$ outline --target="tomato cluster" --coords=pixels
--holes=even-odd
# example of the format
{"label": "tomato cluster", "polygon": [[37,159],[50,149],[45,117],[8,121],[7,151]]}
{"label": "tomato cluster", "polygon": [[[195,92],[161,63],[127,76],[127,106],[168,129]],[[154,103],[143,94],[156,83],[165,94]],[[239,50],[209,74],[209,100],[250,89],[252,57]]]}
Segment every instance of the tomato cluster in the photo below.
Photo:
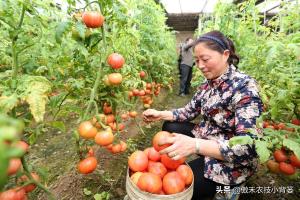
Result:
{"label": "tomato cluster", "polygon": [[153,147],[149,147],[142,151],[138,150],[132,153],[128,159],[128,164],[130,171],[130,178],[133,183],[137,185],[140,190],[154,194],[167,195],[175,194],[183,191],[191,185],[193,181],[193,173],[190,167],[184,164],[185,158],[178,160],[172,160],[169,156],[165,154],[161,155],[159,151],[169,146],[170,144],[159,146],[160,142],[166,137],[170,137],[170,133],[164,131],[160,131],[154,136],[153,141]]}
{"label": "tomato cluster", "polygon": [[[295,128],[287,126],[286,124],[282,122],[278,123],[269,121],[263,121],[263,128],[268,128],[276,130],[283,130],[291,132],[294,132],[295,130]],[[292,119],[291,122],[291,124],[295,125],[300,126],[300,120],[298,119]]]}
{"label": "tomato cluster", "polygon": [[[24,174],[16,179],[17,181],[15,182],[19,185],[23,185],[21,186],[17,186],[16,188],[10,189],[0,193],[0,200],[26,200],[27,198],[26,194],[33,191],[36,187],[37,186],[33,183],[28,183],[30,182],[30,178],[26,175]],[[22,163],[20,158],[10,158],[9,163],[7,171],[7,175],[12,176],[17,174],[22,168]],[[11,145],[13,148],[17,148],[22,150],[25,153],[23,154],[28,153],[29,149],[29,145],[25,142],[21,140],[20,141],[10,144],[8,141],[7,145]],[[35,181],[39,181],[39,177],[36,173],[32,172],[31,171],[31,176]]]}
{"label": "tomato cluster", "polygon": [[[80,137],[87,140],[92,139],[97,144],[102,147],[103,147],[109,151],[114,154],[124,152],[127,148],[127,143],[119,139],[119,134],[123,132],[126,124],[122,123],[130,118],[134,118],[139,114],[135,111],[130,111],[122,113],[120,117],[116,117],[113,113],[113,109],[111,105],[105,102],[102,109],[104,114],[99,114],[95,116],[90,120],[81,122],[78,128],[78,132]],[[90,148],[88,151],[88,155],[87,158],[81,160],[78,165],[78,171],[83,174],[87,174],[92,172],[96,169],[97,165],[97,160],[94,155],[93,149]],[[123,122],[117,122],[116,118],[120,118]]]}
{"label": "tomato cluster", "polygon": [[159,83],[151,82],[153,83],[146,83],[145,88],[140,89],[140,90],[136,88],[129,91],[128,95],[129,99],[132,99],[134,97],[139,97],[142,102],[144,106],[144,108],[150,108],[154,101],[152,97],[153,95],[158,96],[160,93],[161,88],[161,84]]}
{"label": "tomato cluster", "polygon": [[270,160],[267,162],[267,166],[270,171],[274,173],[288,175],[292,175],[296,173],[296,168],[300,168],[300,159],[295,156],[294,154],[288,155],[285,150],[281,149],[278,149],[273,152],[273,156],[275,160]]}

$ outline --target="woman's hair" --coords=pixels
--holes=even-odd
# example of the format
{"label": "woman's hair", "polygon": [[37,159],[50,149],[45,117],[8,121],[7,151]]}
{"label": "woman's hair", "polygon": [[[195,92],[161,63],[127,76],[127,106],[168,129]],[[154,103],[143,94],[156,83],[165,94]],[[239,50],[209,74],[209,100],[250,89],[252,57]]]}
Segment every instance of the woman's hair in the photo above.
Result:
{"label": "woman's hair", "polygon": [[219,31],[213,31],[206,33],[201,36],[196,40],[195,40],[193,44],[194,48],[197,44],[202,43],[203,43],[210,49],[216,51],[222,54],[225,50],[229,50],[230,54],[228,60],[227,59],[228,64],[232,64],[236,66],[239,62],[239,57],[235,52],[235,48],[233,43],[231,39],[227,38],[224,34]]}

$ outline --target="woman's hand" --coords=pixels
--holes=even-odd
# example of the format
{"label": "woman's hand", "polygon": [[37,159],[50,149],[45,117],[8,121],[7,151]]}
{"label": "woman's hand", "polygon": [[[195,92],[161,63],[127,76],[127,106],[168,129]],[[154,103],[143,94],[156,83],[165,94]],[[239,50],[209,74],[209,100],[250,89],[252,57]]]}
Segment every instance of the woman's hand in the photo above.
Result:
{"label": "woman's hand", "polygon": [[196,152],[196,139],[182,134],[172,133],[172,137],[168,137],[164,140],[166,141],[161,141],[160,145],[171,143],[172,145],[160,151],[160,154],[164,154],[167,153],[169,157],[173,159],[174,160],[178,160],[180,159]]}
{"label": "woman's hand", "polygon": [[160,113],[161,112],[154,109],[148,109],[143,112],[143,117],[144,121],[149,122],[157,121],[161,119]]}

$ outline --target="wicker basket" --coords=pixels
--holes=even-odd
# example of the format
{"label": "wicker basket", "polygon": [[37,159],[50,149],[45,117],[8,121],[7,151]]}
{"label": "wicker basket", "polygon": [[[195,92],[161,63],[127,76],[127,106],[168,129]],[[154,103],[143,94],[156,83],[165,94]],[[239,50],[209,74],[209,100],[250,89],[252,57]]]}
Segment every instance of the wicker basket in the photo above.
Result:
{"label": "wicker basket", "polygon": [[170,195],[159,195],[146,192],[142,191],[134,184],[130,178],[129,173],[129,169],[127,170],[126,183],[126,190],[127,194],[124,199],[129,200],[174,200],[191,200],[193,195],[193,191],[194,181],[192,183],[189,187],[182,192]]}

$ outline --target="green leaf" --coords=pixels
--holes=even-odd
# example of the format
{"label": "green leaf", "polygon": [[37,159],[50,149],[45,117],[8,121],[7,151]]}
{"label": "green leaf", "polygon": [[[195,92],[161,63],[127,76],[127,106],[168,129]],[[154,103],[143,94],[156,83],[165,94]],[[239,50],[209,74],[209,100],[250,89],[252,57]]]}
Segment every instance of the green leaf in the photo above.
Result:
{"label": "green leaf", "polygon": [[71,23],[68,21],[64,21],[66,22],[61,22],[56,28],[55,34],[55,38],[58,43],[61,43],[62,41],[63,34],[69,30],[70,30],[71,26]]}
{"label": "green leaf", "polygon": [[12,141],[16,139],[17,137],[18,139],[18,132],[16,128],[14,127],[7,126],[4,126],[0,127],[0,139],[3,140]]}
{"label": "green leaf", "polygon": [[236,137],[232,137],[229,141],[229,146],[231,147],[238,144],[242,145],[249,144],[253,144],[253,139],[249,136],[234,136]]}
{"label": "green leaf", "polygon": [[95,200],[103,200],[102,195],[100,194],[95,194],[94,197]]}
{"label": "green leaf", "polygon": [[2,140],[0,140],[0,192],[6,183],[7,181],[8,176],[7,178],[7,173],[8,163],[9,161],[7,156],[6,155],[6,148],[4,144],[4,141]]}
{"label": "green leaf", "polygon": [[6,155],[8,158],[19,158],[23,156],[25,152],[24,151],[23,149],[19,148],[9,148],[11,149],[7,150]]}
{"label": "green leaf", "polygon": [[259,156],[260,162],[262,163],[266,162],[269,158],[271,153],[269,149],[266,147],[268,147],[268,143],[265,141],[256,140],[255,143],[255,145],[256,151]]}
{"label": "green leaf", "polygon": [[78,33],[80,37],[80,38],[84,39],[85,37],[86,26],[81,23],[76,23],[75,28],[77,32],[78,30]]}
{"label": "green leaf", "polygon": [[296,157],[300,158],[300,144],[292,140],[288,139],[284,139],[283,142],[283,146],[285,146],[286,147],[292,151],[293,151],[296,156]]}
{"label": "green leaf", "polygon": [[5,114],[12,110],[16,105],[17,107],[18,102],[18,99],[17,94],[14,94],[8,97],[6,96],[1,96],[0,99],[0,111],[1,113],[5,113]]}
{"label": "green leaf", "polygon": [[20,83],[17,89],[22,92],[22,99],[23,99],[29,104],[31,113],[33,116],[36,122],[40,122],[44,120],[43,119],[45,112],[46,103],[48,102],[48,94],[51,90],[51,88],[52,84],[45,77],[39,76],[31,76],[25,75],[20,82]]}
{"label": "green leaf", "polygon": [[88,196],[92,194],[92,192],[86,188],[84,188],[84,194]]}
{"label": "green leaf", "polygon": [[58,129],[63,132],[66,132],[66,128],[64,122],[62,121],[52,121],[47,123],[49,124],[49,125],[53,127]]}

